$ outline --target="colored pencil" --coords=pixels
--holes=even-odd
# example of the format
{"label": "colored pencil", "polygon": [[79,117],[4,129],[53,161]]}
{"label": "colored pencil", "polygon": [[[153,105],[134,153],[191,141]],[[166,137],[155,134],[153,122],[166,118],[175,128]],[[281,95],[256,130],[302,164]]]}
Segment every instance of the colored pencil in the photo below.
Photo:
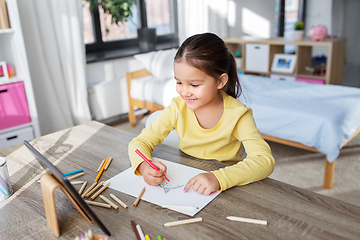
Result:
{"label": "colored pencil", "polygon": [[105,162],[103,164],[99,171],[97,176],[95,180],[95,182],[97,182],[101,176],[107,163],[109,160],[109,158],[107,158]]}
{"label": "colored pencil", "polygon": [[139,224],[137,224],[136,227],[137,229],[141,240],[145,240],[145,237],[143,232]]}
{"label": "colored pencil", "polygon": [[267,225],[267,221],[263,220],[252,219],[248,218],[236,217],[232,216],[229,216],[225,218],[229,220],[236,221],[250,223],[265,225]]}
{"label": "colored pencil", "polygon": [[128,206],[114,195],[112,194],[110,194],[111,199],[112,198],[117,202],[124,208],[127,209],[128,207]]}
{"label": "colored pencil", "polygon": [[[157,171],[161,171],[149,160],[137,149],[134,151],[146,162],[154,169]],[[163,174],[164,178],[168,181],[170,182],[170,181],[166,176],[163,172]]]}
{"label": "colored pencil", "polygon": [[81,172],[79,173],[78,173],[72,176],[67,178],[68,181],[69,179],[69,181],[73,179],[77,178],[85,174],[85,172]]}
{"label": "colored pencil", "polygon": [[136,207],[141,198],[145,191],[145,186],[140,193],[138,197],[134,203],[133,206]]}
{"label": "colored pencil", "polygon": [[85,182],[83,181],[71,181],[70,183],[73,185],[82,184]]}
{"label": "colored pencil", "polygon": [[131,220],[131,224],[134,232],[136,236],[137,240],[141,240],[139,233],[136,227],[136,225],[134,221],[135,220]]}
{"label": "colored pencil", "polygon": [[85,181],[80,189],[78,193],[80,194],[78,195],[81,195],[87,184],[87,181]]}
{"label": "colored pencil", "polygon": [[145,235],[145,240],[151,240],[149,236],[150,235]]}
{"label": "colored pencil", "polygon": [[78,173],[83,172],[83,169],[78,169],[80,170],[77,170],[65,173],[63,174],[66,176],[72,175]]}
{"label": "colored pencil", "polygon": [[177,221],[166,223],[163,225],[167,227],[173,226],[177,226],[179,225],[191,223],[198,222],[202,221],[202,217],[198,217],[200,218],[195,218],[183,220]]}
{"label": "colored pencil", "polygon": [[102,187],[102,188],[97,191],[99,192],[97,192],[92,196],[90,197],[92,201],[93,200],[101,193],[110,185],[110,182],[108,183]]}
{"label": "colored pencil", "polygon": [[104,181],[101,182],[97,184],[99,185],[95,185],[97,186],[95,187],[90,191],[86,194],[86,197],[89,197],[98,189],[104,184]]}
{"label": "colored pencil", "polygon": [[101,203],[93,201],[87,200],[85,200],[86,203],[90,205],[98,206],[107,208],[111,208],[112,206],[109,204]]}
{"label": "colored pencil", "polygon": [[105,158],[104,161],[103,159],[98,169],[97,170],[98,173],[106,160]]}
{"label": "colored pencil", "polygon": [[106,165],[104,170],[107,170],[110,165],[110,163],[111,163],[113,159],[114,158],[110,157]]}
{"label": "colored pencil", "polygon": [[80,196],[84,198],[84,196],[85,198],[88,192],[89,192],[96,186],[97,182],[95,182]]}
{"label": "colored pencil", "polygon": [[102,195],[98,196],[104,201],[109,204],[115,209],[119,209],[119,207],[104,196]]}

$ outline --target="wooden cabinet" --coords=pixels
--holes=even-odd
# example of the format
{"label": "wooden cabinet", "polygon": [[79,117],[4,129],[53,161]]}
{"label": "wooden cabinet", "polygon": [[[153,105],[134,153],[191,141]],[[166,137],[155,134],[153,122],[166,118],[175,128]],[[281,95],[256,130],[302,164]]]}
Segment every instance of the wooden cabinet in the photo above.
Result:
{"label": "wooden cabinet", "polygon": [[9,146],[20,143],[24,140],[29,140],[40,135],[39,125],[32,84],[30,76],[25,48],[17,5],[17,0],[6,0],[9,19],[11,28],[0,29],[0,62],[5,62],[11,64],[15,70],[15,75],[7,79],[0,78],[0,149]]}
{"label": "wooden cabinet", "polygon": [[[297,79],[311,79],[328,84],[341,84],[342,80],[342,74],[344,62],[344,40],[340,38],[334,39],[327,39],[324,41],[313,41],[310,39],[305,39],[301,41],[294,41],[281,38],[260,39],[256,39],[248,37],[244,37],[240,38],[229,38],[224,40],[228,47],[230,52],[234,54],[237,51],[242,52],[242,63],[240,69],[243,73],[250,74],[260,74],[269,77],[274,74],[280,74],[293,76]],[[272,64],[275,54],[283,54],[285,45],[294,45],[295,47],[296,63],[294,72],[290,74],[288,73],[272,72],[271,69]],[[326,48],[327,53],[326,68],[326,72],[322,74],[313,74],[306,70],[308,67],[312,67],[312,51],[314,47],[321,47]],[[262,68],[257,71],[253,69],[253,64],[257,61],[261,63],[267,62],[267,68],[265,72]],[[255,51],[253,46],[258,46],[263,51]],[[246,64],[252,64],[250,68]],[[249,57],[251,60],[247,61]],[[267,48],[264,47],[266,44]]]}

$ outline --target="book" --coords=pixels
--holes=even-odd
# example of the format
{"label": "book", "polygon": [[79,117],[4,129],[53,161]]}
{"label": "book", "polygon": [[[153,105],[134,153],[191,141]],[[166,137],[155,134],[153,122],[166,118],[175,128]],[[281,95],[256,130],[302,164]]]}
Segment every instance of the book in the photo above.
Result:
{"label": "book", "polygon": [[10,24],[9,17],[8,13],[7,4],[5,0],[0,0],[0,29],[6,29],[10,28]]}

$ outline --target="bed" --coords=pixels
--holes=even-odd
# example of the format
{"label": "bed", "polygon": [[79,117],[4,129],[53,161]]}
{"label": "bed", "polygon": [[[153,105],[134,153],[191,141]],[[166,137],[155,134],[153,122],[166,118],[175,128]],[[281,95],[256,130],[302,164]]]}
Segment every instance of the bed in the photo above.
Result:
{"label": "bed", "polygon": [[[317,84],[293,81],[285,81],[258,76],[239,74],[243,92],[239,99],[253,110],[254,119],[265,140],[276,142],[311,151],[323,153],[326,157],[325,162],[324,188],[329,189],[333,188],[333,182],[335,163],[341,149],[345,145],[360,132],[360,89],[342,86]],[[127,82],[129,102],[129,119],[131,126],[135,126],[136,120],[134,108],[145,108],[151,112],[160,110],[169,105],[173,97],[178,96],[175,90],[175,81],[172,76],[160,80],[151,73],[151,67],[127,73]]]}

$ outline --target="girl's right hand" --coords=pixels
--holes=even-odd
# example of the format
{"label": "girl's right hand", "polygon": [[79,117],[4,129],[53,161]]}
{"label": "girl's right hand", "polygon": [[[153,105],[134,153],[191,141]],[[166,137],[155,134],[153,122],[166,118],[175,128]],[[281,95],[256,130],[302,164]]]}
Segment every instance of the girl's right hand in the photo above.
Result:
{"label": "girl's right hand", "polygon": [[164,180],[164,173],[166,173],[167,167],[162,163],[158,161],[153,161],[152,163],[161,171],[158,171],[154,169],[148,164],[144,161],[138,166],[138,170],[143,177],[145,182],[150,185],[154,185],[153,186],[161,184]]}

